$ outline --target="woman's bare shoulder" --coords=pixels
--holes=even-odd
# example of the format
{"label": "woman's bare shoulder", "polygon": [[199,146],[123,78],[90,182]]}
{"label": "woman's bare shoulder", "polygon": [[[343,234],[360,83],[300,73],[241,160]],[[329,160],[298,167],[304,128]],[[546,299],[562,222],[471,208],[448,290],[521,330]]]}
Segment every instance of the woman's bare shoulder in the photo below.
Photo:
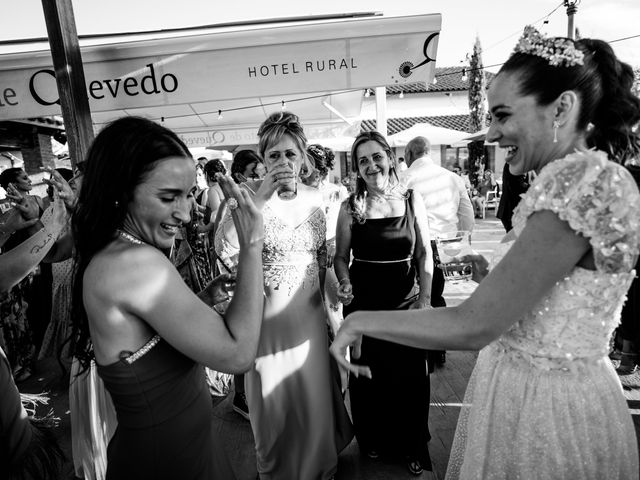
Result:
{"label": "woman's bare shoulder", "polygon": [[165,256],[156,248],[146,245],[125,245],[118,242],[113,242],[93,257],[84,273],[83,280],[84,289],[86,293],[102,296],[123,296],[139,294],[141,289],[153,279],[166,277],[171,264]]}

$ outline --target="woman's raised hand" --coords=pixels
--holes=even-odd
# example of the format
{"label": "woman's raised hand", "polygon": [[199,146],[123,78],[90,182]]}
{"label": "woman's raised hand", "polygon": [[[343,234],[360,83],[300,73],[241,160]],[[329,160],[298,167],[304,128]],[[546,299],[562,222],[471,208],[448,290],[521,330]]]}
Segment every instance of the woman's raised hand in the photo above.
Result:
{"label": "woman's raised hand", "polygon": [[50,173],[50,177],[47,181],[45,178],[44,182],[52,186],[60,199],[64,201],[66,207],[70,210],[74,208],[77,200],[75,193],[67,181],[63,178],[61,174],[54,169],[48,169],[46,170]]}
{"label": "woman's raised hand", "polygon": [[257,244],[261,249],[264,239],[264,235],[263,218],[261,213],[256,207],[252,199],[247,191],[238,187],[233,180],[229,177],[218,174],[216,178],[223,192],[227,203],[227,207],[231,212],[238,238],[240,248],[246,248]]}
{"label": "woman's raised hand", "polygon": [[294,168],[287,162],[279,162],[269,168],[256,194],[256,196],[264,199],[264,201],[268,200],[279,187],[284,187],[291,184],[292,179],[295,179],[296,173]]}
{"label": "woman's raised hand", "polygon": [[14,208],[19,211],[23,219],[28,222],[35,219],[37,221],[40,215],[39,205],[34,197],[22,194],[13,184],[9,184],[6,191],[6,196],[14,202]]}

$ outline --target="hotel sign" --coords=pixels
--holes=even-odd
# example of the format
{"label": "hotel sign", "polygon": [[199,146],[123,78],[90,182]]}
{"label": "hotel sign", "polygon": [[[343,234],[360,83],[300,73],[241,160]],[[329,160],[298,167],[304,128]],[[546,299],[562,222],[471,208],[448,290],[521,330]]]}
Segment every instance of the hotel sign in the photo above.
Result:
{"label": "hotel sign", "polygon": [[[430,81],[433,76],[441,18],[438,14],[405,17],[378,17],[222,31],[208,30],[204,33],[81,47],[90,109],[97,112],[179,104],[206,104],[210,111],[212,102],[219,102],[222,110],[226,100],[365,88],[378,86]],[[61,113],[54,72],[49,51],[0,55],[0,120],[34,117]]]}

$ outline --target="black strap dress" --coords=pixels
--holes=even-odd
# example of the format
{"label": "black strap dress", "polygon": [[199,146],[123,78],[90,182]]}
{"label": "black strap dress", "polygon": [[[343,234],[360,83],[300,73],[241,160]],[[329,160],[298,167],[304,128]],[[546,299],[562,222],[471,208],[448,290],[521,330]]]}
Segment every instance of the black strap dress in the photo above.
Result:
{"label": "black strap dress", "polygon": [[[373,452],[401,459],[419,460],[425,469],[430,470],[431,466],[427,444],[429,440],[428,420],[430,385],[425,358],[426,351],[364,336],[361,359],[352,361],[370,366],[373,379],[351,376],[349,384],[352,415],[356,436],[361,449],[364,453]],[[351,228],[351,248],[354,259],[350,267],[350,275],[354,298],[351,304],[345,307],[345,315],[358,310],[385,310],[408,309],[419,291],[413,255],[416,238],[415,221],[410,192],[406,202],[405,215],[398,217],[367,219],[361,224],[354,221]]]}
{"label": "black strap dress", "polygon": [[214,443],[211,400],[205,380],[203,367],[187,357],[156,335],[136,353],[124,352],[118,362],[105,366],[98,365],[97,370],[111,396],[117,413],[118,427],[108,447],[107,480],[144,479],[179,479],[204,480],[232,478],[221,472],[227,468],[223,453]]}

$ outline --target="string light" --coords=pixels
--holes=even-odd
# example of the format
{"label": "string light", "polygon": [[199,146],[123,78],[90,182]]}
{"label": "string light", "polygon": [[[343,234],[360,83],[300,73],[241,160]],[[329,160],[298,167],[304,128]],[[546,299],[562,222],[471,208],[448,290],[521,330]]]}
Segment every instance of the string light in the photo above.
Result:
{"label": "string light", "polygon": [[466,72],[466,68],[463,68],[462,73],[461,81],[466,82],[468,79]]}
{"label": "string light", "polygon": [[281,106],[281,110],[283,110],[283,112],[286,108],[286,102],[283,100],[282,99]]}
{"label": "string light", "polygon": [[399,99],[403,99],[404,97],[404,93],[402,90],[399,95]]}
{"label": "string light", "polygon": [[[499,67],[503,65],[503,63],[499,63],[476,68],[465,67],[459,70],[439,74],[438,77],[443,77],[451,75],[458,75],[477,70],[486,70],[490,68]],[[276,105],[277,101],[273,103],[242,106],[228,109],[227,111],[237,111],[258,108],[263,108],[270,105]],[[318,95],[314,95],[288,100],[293,102],[300,101],[304,101],[313,99],[326,97],[325,93]],[[612,43],[624,41],[640,37],[640,35],[634,35],[606,41]],[[361,89],[351,89],[338,92],[333,92],[332,95],[352,93],[356,91],[361,91]],[[162,119],[191,117],[195,114],[190,114],[188,115],[173,115],[160,118]],[[373,92],[368,87],[365,91],[364,96],[367,97]],[[218,119],[223,119],[222,110],[218,110]],[[104,122],[94,122],[94,125],[102,125],[107,124]],[[200,112],[199,115],[215,113],[216,112]],[[437,78],[435,75],[432,84],[437,84]],[[281,104],[285,102],[282,100]]]}

